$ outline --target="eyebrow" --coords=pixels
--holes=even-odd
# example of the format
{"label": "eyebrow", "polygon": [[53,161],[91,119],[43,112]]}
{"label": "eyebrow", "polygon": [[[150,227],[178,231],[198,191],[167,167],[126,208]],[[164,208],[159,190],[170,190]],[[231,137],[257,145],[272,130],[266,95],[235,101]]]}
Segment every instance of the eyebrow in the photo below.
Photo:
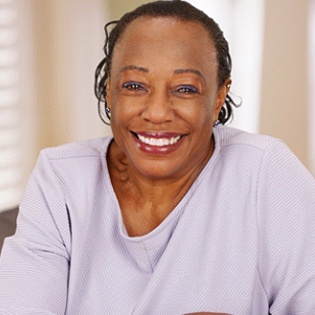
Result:
{"label": "eyebrow", "polygon": [[147,68],[133,65],[127,65],[129,66],[125,66],[121,68],[119,72],[121,73],[122,72],[130,70],[136,70],[142,72],[148,73],[149,72],[149,68],[148,70]]}
{"label": "eyebrow", "polygon": [[203,74],[198,70],[194,69],[191,69],[187,68],[189,69],[176,69],[174,72],[174,74],[176,74],[191,73],[196,74],[201,77],[204,82],[206,83],[206,80]]}
{"label": "eyebrow", "polygon": [[[187,68],[188,69],[178,69],[174,70],[174,74],[175,74],[192,73],[197,75],[201,77],[204,82],[206,83],[206,80],[203,74],[199,70]],[[148,68],[132,65],[128,65],[123,67],[122,67],[119,72],[121,73],[122,72],[130,70],[136,70],[141,72],[148,73],[149,71],[149,69]]]}

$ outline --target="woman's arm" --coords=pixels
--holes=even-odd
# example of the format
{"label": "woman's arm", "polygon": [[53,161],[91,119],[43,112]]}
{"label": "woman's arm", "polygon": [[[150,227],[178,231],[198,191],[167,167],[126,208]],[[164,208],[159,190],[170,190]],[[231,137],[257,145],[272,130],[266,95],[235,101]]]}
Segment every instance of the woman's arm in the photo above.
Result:
{"label": "woman's arm", "polygon": [[66,309],[68,278],[70,259],[70,231],[66,227],[68,220],[66,207],[60,183],[46,155],[42,154],[29,181],[24,197],[21,203],[17,223],[17,229],[15,235],[5,240],[0,262],[0,314],[64,314]]}
{"label": "woman's arm", "polygon": [[305,168],[302,164],[285,145],[281,144],[270,147],[267,151],[261,165],[257,198],[257,218],[259,233],[260,262],[259,267],[260,277],[270,302],[270,313],[277,314],[315,314],[315,202],[315,179]]}

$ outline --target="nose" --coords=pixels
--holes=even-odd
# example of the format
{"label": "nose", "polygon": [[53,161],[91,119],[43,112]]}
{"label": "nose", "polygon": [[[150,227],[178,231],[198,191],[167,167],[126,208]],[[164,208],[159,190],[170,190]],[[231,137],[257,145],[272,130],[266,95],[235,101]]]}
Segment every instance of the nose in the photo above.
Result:
{"label": "nose", "polygon": [[142,112],[142,118],[155,124],[159,124],[172,121],[174,118],[174,113],[171,99],[168,91],[164,90],[158,90],[150,92],[150,93],[146,98],[145,106]]}

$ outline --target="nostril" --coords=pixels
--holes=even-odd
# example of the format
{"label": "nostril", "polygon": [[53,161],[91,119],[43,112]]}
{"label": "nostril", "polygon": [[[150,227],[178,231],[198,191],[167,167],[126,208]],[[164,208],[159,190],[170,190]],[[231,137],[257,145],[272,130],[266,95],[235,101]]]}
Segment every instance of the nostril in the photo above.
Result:
{"label": "nostril", "polygon": [[146,106],[142,113],[142,118],[148,121],[150,121],[154,123],[159,123],[168,121],[172,121],[174,118],[174,114],[172,106],[166,102],[164,103],[151,103]]}

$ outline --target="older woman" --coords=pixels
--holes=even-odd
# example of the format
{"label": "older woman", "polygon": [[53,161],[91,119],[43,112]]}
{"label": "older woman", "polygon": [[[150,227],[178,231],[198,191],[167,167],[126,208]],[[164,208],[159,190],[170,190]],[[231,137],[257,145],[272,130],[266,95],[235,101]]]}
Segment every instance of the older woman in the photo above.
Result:
{"label": "older woman", "polygon": [[22,202],[15,236],[6,240],[1,260],[0,287],[0,314],[106,314],[161,315],[214,312],[237,314],[315,314],[315,180],[283,143],[270,137],[254,135],[223,126],[231,114],[233,102],[229,96],[231,63],[227,42],[217,24],[205,14],[184,1],[156,1],[142,6],[123,16],[110,33],[105,45],[105,58],[96,71],[96,92],[101,105],[104,101],[106,115],[110,120],[113,136],[44,150],[31,177]]}

